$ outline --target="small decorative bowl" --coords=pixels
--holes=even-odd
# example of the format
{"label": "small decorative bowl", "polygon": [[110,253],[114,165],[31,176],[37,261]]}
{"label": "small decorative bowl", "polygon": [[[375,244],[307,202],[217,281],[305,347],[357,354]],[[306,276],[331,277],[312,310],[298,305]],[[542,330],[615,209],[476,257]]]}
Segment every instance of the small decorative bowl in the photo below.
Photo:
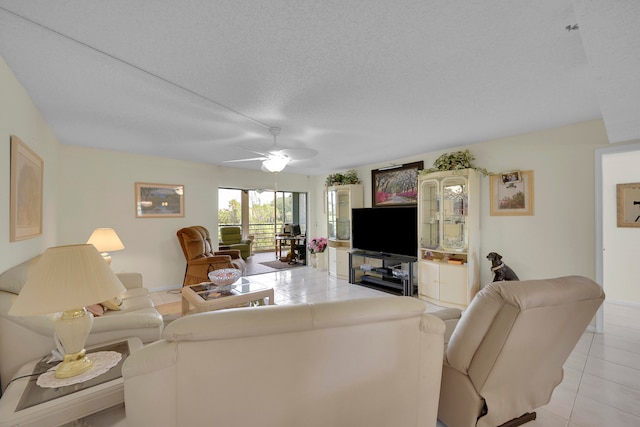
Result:
{"label": "small decorative bowl", "polygon": [[241,272],[240,270],[231,268],[226,268],[224,269],[214,270],[208,273],[209,280],[215,285],[216,285],[215,289],[211,289],[212,291],[221,292],[227,292],[236,287],[233,283],[237,281],[240,278]]}

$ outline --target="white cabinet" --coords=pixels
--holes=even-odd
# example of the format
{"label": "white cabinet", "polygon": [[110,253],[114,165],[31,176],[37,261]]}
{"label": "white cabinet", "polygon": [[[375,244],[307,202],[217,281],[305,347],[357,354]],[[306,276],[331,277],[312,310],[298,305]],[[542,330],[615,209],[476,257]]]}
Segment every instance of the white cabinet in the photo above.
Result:
{"label": "white cabinet", "polygon": [[331,276],[343,279],[348,279],[349,275],[349,252],[351,248],[351,209],[358,208],[362,208],[364,203],[363,188],[362,184],[354,184],[350,185],[332,186],[327,188],[327,227],[328,235],[329,273]]}
{"label": "white cabinet", "polygon": [[479,173],[472,169],[438,172],[422,175],[418,178],[418,235],[419,239],[418,281],[420,298],[441,306],[465,308],[479,289]]}
{"label": "white cabinet", "polygon": [[418,263],[419,269],[419,297],[439,305],[459,308],[466,307],[477,291],[473,286],[469,286],[468,270],[468,266],[464,265],[454,265],[443,262],[424,260]]}

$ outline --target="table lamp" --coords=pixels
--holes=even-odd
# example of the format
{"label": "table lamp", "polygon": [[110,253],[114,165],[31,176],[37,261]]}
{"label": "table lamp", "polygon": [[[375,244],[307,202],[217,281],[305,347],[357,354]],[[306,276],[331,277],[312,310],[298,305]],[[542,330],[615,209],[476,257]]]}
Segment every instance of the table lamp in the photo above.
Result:
{"label": "table lamp", "polygon": [[89,370],[94,363],[86,356],[84,345],[93,325],[93,315],[86,310],[86,306],[98,303],[120,295],[125,289],[115,274],[105,262],[92,244],[53,247],[47,249],[33,267],[24,286],[9,311],[9,315],[18,316],[35,316],[63,312],[54,319],[54,330],[63,347],[65,353],[63,361],[55,371],[55,378],[70,378]]}
{"label": "table lamp", "polygon": [[111,263],[111,257],[108,252],[116,251],[124,249],[125,247],[113,228],[98,228],[93,231],[86,244],[93,244],[101,254],[105,261],[109,264]]}

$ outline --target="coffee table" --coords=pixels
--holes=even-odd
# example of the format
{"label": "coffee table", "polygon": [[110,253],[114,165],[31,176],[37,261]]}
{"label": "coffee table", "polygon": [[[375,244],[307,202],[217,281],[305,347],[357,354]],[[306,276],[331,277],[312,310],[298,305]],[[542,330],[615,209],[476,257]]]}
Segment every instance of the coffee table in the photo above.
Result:
{"label": "coffee table", "polygon": [[41,427],[62,425],[114,406],[124,403],[124,387],[121,372],[122,365],[129,354],[143,346],[139,338],[133,337],[99,345],[86,349],[89,355],[95,351],[116,351],[122,353],[122,358],[117,365],[99,376],[82,383],[56,388],[42,388],[36,384],[38,375],[56,364],[46,364],[43,360],[34,360],[21,367],[15,375],[13,381],[9,384],[0,400],[0,427],[24,426]]}
{"label": "coffee table", "polygon": [[[214,291],[208,290],[201,284],[189,285],[182,288],[182,314],[184,315],[188,313],[192,305],[197,312],[202,312],[244,306],[256,301],[258,305],[274,305],[274,292],[273,288],[268,288],[246,278],[241,278],[235,283],[236,288],[227,293],[217,293]],[[264,302],[266,298],[269,302]]]}

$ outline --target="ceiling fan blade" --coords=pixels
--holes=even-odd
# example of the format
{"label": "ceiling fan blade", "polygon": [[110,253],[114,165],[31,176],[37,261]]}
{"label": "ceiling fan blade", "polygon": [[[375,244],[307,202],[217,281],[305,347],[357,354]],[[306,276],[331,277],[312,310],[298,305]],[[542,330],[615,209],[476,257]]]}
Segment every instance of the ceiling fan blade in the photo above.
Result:
{"label": "ceiling fan blade", "polygon": [[[258,160],[267,161],[271,165],[267,165],[271,169],[277,168],[284,162],[285,167],[293,161],[303,161],[315,157],[318,153],[317,151],[309,148],[299,147],[282,147],[277,144],[276,138],[280,132],[280,128],[269,128],[270,132],[273,136],[273,145],[267,150],[255,147],[243,147],[246,151],[263,156],[258,158],[231,160],[226,162],[256,161]],[[264,165],[262,165],[262,170],[266,169]]]}
{"label": "ceiling fan blade", "polygon": [[256,158],[237,159],[233,160],[229,160],[223,161],[226,163],[240,162],[251,161],[257,161],[266,160],[269,158],[267,157],[254,157]]}
{"label": "ceiling fan blade", "polygon": [[252,153],[257,154],[266,158],[267,158],[272,154],[269,152],[263,152],[257,151],[250,149],[245,149],[245,150]]}

